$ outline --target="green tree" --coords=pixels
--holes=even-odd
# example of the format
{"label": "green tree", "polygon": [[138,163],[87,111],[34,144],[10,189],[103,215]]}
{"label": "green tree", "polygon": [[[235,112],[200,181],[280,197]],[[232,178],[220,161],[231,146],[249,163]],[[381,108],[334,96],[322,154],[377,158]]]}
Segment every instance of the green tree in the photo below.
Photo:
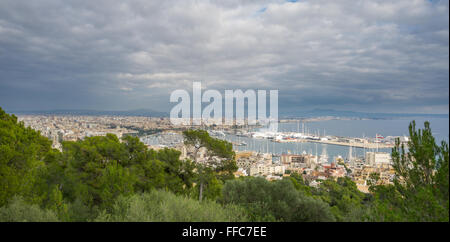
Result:
{"label": "green tree", "polygon": [[13,115],[7,115],[0,107],[0,206],[4,206],[13,196],[18,195],[23,196],[27,201],[39,203],[44,199],[45,195],[38,192],[37,186],[43,182],[40,179],[40,175],[45,169],[45,165],[44,161],[49,151],[51,151],[51,141],[39,134],[41,133],[30,128],[26,128],[22,122],[17,122],[17,117]]}
{"label": "green tree", "polygon": [[331,210],[338,221],[345,221],[347,216],[356,209],[364,209],[366,205],[366,195],[358,190],[356,184],[348,177],[339,177],[336,181],[332,179],[329,179],[322,181],[318,188],[313,191],[313,195],[319,198],[330,206]]}
{"label": "green tree", "polygon": [[[203,130],[187,130],[183,132],[185,146],[186,145],[194,148],[194,159],[196,171],[198,175],[197,180],[199,184],[199,200],[202,201],[204,186],[207,185],[213,181],[213,177],[217,174],[218,177],[223,180],[229,179],[234,177],[233,174],[237,169],[235,161],[235,154],[232,148],[232,144],[226,141],[210,137],[207,131]],[[207,155],[207,160],[201,164],[198,160],[198,153],[202,148],[206,149]]]}
{"label": "green tree", "polygon": [[297,173],[298,172],[295,172],[291,173],[288,179],[292,182],[295,188],[299,191],[303,192],[305,195],[312,196],[312,190],[313,188],[307,185],[304,180],[301,174]]}
{"label": "green tree", "polygon": [[128,169],[121,166],[116,162],[112,162],[108,164],[102,172],[102,174],[99,180],[100,193],[100,197],[103,203],[103,207],[110,207],[116,197],[121,196],[129,196],[134,194],[134,186],[137,180],[133,173],[132,175]]}
{"label": "green tree", "polygon": [[165,181],[165,187],[171,191],[177,194],[184,194],[189,193],[193,185],[193,181],[195,177],[194,170],[196,166],[189,161],[190,160],[182,161],[179,158],[181,152],[175,150],[166,148],[154,153],[155,159],[159,160],[164,163]]}
{"label": "green tree", "polygon": [[449,221],[449,175],[448,164],[449,160],[448,149],[448,144],[442,140],[440,147],[437,145],[431,131],[429,122],[424,122],[424,129],[417,130],[414,120],[409,126],[409,131],[410,139],[408,142],[408,150],[397,138],[396,145],[392,151],[393,166],[395,170],[394,184],[386,186],[372,186],[371,189],[374,193],[376,198],[374,208],[372,212],[372,219],[379,221]]}
{"label": "green tree", "polygon": [[270,182],[262,178],[246,178],[242,179],[230,180],[224,184],[222,200],[224,204],[236,204],[246,208],[251,221],[334,221],[334,217],[332,214],[328,205],[319,199],[315,199],[307,196],[302,192],[295,190],[293,183],[289,180],[283,180]]}

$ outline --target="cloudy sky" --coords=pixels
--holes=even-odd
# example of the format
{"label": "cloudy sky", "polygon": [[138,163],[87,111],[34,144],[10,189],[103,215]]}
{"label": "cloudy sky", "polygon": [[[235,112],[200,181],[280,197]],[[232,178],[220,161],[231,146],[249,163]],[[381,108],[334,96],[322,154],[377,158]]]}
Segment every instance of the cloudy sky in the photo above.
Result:
{"label": "cloudy sky", "polygon": [[0,106],[8,110],[93,109],[102,110],[128,110],[146,108],[167,112],[174,104],[169,103],[170,93],[176,89],[192,90],[192,81],[200,81],[205,89],[279,89],[279,109],[298,109],[329,108],[343,110],[382,112],[449,113],[449,1],[404,0],[392,1],[357,1],[353,0],[331,1],[239,1],[235,0],[199,1],[106,1],[0,0]]}

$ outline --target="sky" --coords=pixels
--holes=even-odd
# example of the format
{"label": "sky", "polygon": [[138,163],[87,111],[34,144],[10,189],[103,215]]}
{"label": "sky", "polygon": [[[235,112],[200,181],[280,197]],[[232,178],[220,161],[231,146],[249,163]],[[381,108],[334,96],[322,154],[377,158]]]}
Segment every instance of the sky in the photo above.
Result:
{"label": "sky", "polygon": [[143,0],[114,2],[110,1],[0,0],[0,107],[9,110],[37,110],[70,109],[115,110],[150,109],[168,112],[175,104],[169,102],[171,92],[177,89],[192,91],[192,82],[200,81],[204,89],[216,89],[222,92],[226,89],[252,89],[279,90],[279,110],[308,110],[317,108],[355,111],[401,113],[449,113],[449,1],[404,0],[390,1],[361,1],[349,0],[327,1],[264,1],[213,0],[153,1]]}

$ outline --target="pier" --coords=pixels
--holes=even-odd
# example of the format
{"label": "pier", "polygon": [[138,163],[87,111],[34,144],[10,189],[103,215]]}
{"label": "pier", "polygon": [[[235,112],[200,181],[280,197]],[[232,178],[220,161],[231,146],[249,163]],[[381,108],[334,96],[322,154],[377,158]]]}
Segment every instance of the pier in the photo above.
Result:
{"label": "pier", "polygon": [[345,142],[334,141],[326,140],[306,140],[302,142],[311,142],[327,144],[345,146],[350,146],[360,148],[372,149],[381,148],[379,149],[386,148],[391,148],[395,147],[395,144],[381,143],[372,143],[350,142],[349,143]]}

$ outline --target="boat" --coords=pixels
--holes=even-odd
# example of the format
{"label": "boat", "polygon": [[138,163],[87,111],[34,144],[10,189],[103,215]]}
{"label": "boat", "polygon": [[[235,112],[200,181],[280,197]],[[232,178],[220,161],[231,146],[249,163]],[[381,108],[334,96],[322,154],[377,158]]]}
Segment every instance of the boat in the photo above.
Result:
{"label": "boat", "polygon": [[239,146],[247,146],[247,143],[246,142],[242,142],[237,145]]}

